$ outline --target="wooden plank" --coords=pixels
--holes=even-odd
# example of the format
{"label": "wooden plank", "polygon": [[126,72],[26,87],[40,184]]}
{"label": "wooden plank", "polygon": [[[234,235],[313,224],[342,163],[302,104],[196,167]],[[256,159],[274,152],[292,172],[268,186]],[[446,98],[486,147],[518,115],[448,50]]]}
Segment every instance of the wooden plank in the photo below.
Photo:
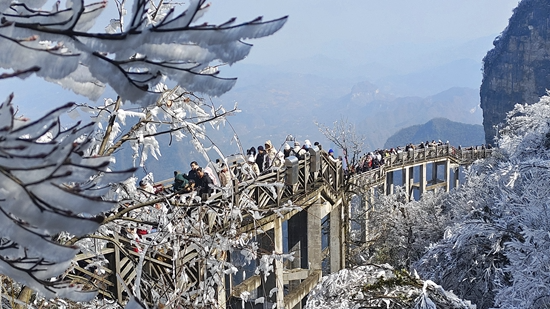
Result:
{"label": "wooden plank", "polygon": [[283,275],[283,280],[286,285],[290,282],[288,281],[302,280],[306,279],[309,275],[310,270],[308,269],[297,268],[293,269],[285,269]]}
{"label": "wooden plank", "polygon": [[81,281],[83,283],[90,283],[90,280],[96,280],[100,282],[109,286],[114,286],[114,283],[106,279],[106,277],[96,275],[96,274],[80,267],[76,266],[73,268],[91,277],[89,278],[85,278],[81,276],[73,274],[70,274],[66,276],[72,279]]}
{"label": "wooden plank", "polygon": [[232,289],[231,296],[238,297],[244,292],[248,292],[253,290],[257,288],[261,285],[261,277],[260,275],[256,275],[246,279]]}
{"label": "wooden plank", "polygon": [[131,270],[131,272],[129,272],[127,277],[124,279],[126,284],[129,286],[133,285],[132,283],[134,279],[135,278],[137,273],[135,268],[130,268]]}
{"label": "wooden plank", "polygon": [[[172,267],[172,265],[161,261],[147,255],[144,258],[144,260],[146,260],[149,262],[156,264],[161,265],[165,267],[170,268]],[[132,251],[128,251],[130,255],[132,255],[139,259],[140,254],[136,252]],[[171,259],[170,255],[169,257],[168,255],[167,257]]]}
{"label": "wooden plank", "polygon": [[86,259],[97,257],[97,256],[102,255],[109,254],[114,252],[114,248],[103,248],[100,253],[94,254],[96,253],[83,253],[77,254],[73,260],[76,261],[80,261]]}
{"label": "wooden plank", "polygon": [[175,289],[175,286],[171,276],[172,270],[170,269],[167,273],[166,270],[168,269],[159,267],[157,265],[153,265],[152,270],[157,274],[159,281],[162,281],[161,287],[163,285],[170,285],[171,289]]}
{"label": "wooden plank", "polygon": [[183,255],[185,256],[181,259],[181,263],[183,264],[187,263],[194,258],[198,256],[198,253],[194,250],[186,254]]}
{"label": "wooden plank", "polygon": [[[273,221],[276,216],[280,216],[277,214],[272,214],[247,225],[243,226],[239,229],[242,232],[248,232],[260,228],[265,231],[269,230],[273,228]],[[302,209],[305,209],[319,199],[321,195],[321,191],[317,190],[303,197],[295,202],[296,205],[304,205]],[[284,216],[285,221],[293,215],[297,213],[297,210],[287,212]]]}
{"label": "wooden plank", "polygon": [[125,257],[121,260],[120,264],[122,269],[119,273],[123,279],[125,278],[126,274],[128,274],[132,269],[134,265],[130,260],[129,258]]}
{"label": "wooden plank", "polygon": [[[113,266],[114,268],[114,273],[116,274],[120,273],[120,250],[119,248],[116,244],[114,247],[114,260],[115,262]],[[113,280],[116,282],[116,287],[115,291],[116,295],[116,298],[119,304],[123,303],[122,293],[123,291],[123,287],[122,282],[118,281],[116,275]],[[116,242],[117,240],[118,242],[119,235],[115,233],[114,237]]]}
{"label": "wooden plank", "polygon": [[321,280],[322,276],[321,270],[316,270],[311,272],[310,276],[302,282],[299,286],[284,297],[285,309],[289,309],[294,308],[294,306],[298,304]]}

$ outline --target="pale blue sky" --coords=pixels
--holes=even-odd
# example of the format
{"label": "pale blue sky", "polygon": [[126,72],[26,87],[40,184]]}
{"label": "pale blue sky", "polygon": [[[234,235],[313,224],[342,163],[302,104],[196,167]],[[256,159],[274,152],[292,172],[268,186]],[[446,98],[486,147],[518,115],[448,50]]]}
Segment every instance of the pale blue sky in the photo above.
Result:
{"label": "pale blue sky", "polygon": [[[349,61],[359,64],[375,62],[385,65],[389,63],[402,67],[408,64],[414,65],[416,60],[410,61],[405,59],[415,59],[414,54],[423,54],[425,59],[431,48],[448,48],[453,44],[460,44],[477,38],[497,35],[505,28],[512,13],[513,8],[517,6],[517,0],[447,0],[443,1],[425,0],[353,0],[337,1],[315,0],[211,0],[211,8],[201,21],[217,24],[225,21],[232,17],[238,17],[237,22],[245,22],[261,15],[267,20],[289,15],[289,21],[277,34],[266,38],[250,41],[254,46],[248,58],[237,64],[276,64],[291,60],[308,58],[317,55],[324,55],[333,59]],[[47,110],[68,101],[87,102],[85,98],[70,94],[59,86],[43,82],[40,87],[31,86],[25,81],[14,80],[0,83],[0,94],[6,96],[11,92],[15,92],[16,98],[15,102],[21,113],[33,118],[40,116]],[[105,12],[95,29],[103,29],[109,19],[114,17]],[[222,70],[222,76],[233,77],[231,70]],[[110,1],[108,11],[113,12],[115,5]],[[39,79],[33,77],[31,81],[34,86]],[[488,39],[487,51],[491,48],[490,43]],[[411,67],[410,72],[418,68]]]}
{"label": "pale blue sky", "polygon": [[[331,46],[339,51],[327,56],[343,55],[342,46],[353,50],[352,56],[393,45],[401,45],[405,43],[436,45],[440,42],[464,42],[486,36],[499,34],[506,26],[513,9],[517,6],[518,0],[446,0],[442,1],[426,0],[352,0],[338,1],[316,0],[242,0],[220,1],[212,0],[210,10],[205,16],[204,21],[221,22],[230,17],[237,17],[241,23],[257,16],[264,16],[265,20],[290,15],[286,26],[273,36],[252,42],[255,46],[245,63],[275,63],[290,59],[305,58],[318,53],[330,53]],[[403,50],[403,54],[415,51]]]}

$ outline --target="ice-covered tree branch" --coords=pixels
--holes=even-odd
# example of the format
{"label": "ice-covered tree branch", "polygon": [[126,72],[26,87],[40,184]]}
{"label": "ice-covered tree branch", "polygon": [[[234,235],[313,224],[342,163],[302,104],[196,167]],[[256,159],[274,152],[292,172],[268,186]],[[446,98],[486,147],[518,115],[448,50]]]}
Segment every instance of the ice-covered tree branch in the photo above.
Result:
{"label": "ice-covered tree branch", "polygon": [[[15,118],[10,96],[0,107],[0,184],[0,216],[2,237],[10,242],[11,246],[4,246],[1,250],[2,261],[0,269],[2,273],[22,282],[50,297],[58,296],[69,297],[73,291],[78,291],[80,287],[68,288],[69,284],[60,279],[52,281],[50,279],[63,273],[76,253],[78,248],[64,246],[52,240],[53,235],[63,232],[82,235],[95,231],[101,224],[103,212],[109,210],[115,205],[115,201],[105,200],[101,196],[110,189],[110,184],[128,178],[134,170],[113,173],[107,169],[110,157],[84,157],[82,150],[90,141],[91,126],[74,127],[64,131],[60,126],[59,115],[71,108],[71,103],[56,109],[37,121],[21,121]],[[73,296],[79,299],[78,293]]]}
{"label": "ice-covered tree branch", "polygon": [[[153,104],[161,93],[154,90],[156,85],[165,78],[184,86],[189,91],[218,96],[227,91],[234,85],[235,79],[217,77],[218,69],[210,70],[210,63],[214,61],[231,64],[243,59],[250,51],[251,46],[241,40],[265,37],[274,33],[283,26],[287,18],[264,22],[260,17],[247,23],[235,24],[233,19],[219,26],[193,23],[202,16],[207,7],[204,0],[192,1],[188,8],[179,15],[174,16],[175,9],[158,10],[148,1],[136,1],[128,27],[119,33],[87,33],[105,6],[104,2],[86,5],[81,0],[72,2],[72,6],[60,11],[35,11],[17,3],[11,4],[10,8],[13,13],[3,14],[0,29],[0,39],[8,50],[0,59],[0,66],[20,71],[35,66],[42,68],[37,74],[95,100],[102,94],[105,84],[109,84],[124,101],[130,101],[146,106]],[[152,20],[148,14],[154,14]]]}
{"label": "ice-covered tree branch", "polygon": [[358,160],[360,154],[364,149],[364,141],[365,137],[359,134],[356,129],[354,124],[350,123],[347,119],[343,118],[339,121],[335,121],[332,128],[330,128],[325,125],[320,123],[316,123],[319,130],[325,137],[343,151],[344,159],[349,169],[354,167]]}

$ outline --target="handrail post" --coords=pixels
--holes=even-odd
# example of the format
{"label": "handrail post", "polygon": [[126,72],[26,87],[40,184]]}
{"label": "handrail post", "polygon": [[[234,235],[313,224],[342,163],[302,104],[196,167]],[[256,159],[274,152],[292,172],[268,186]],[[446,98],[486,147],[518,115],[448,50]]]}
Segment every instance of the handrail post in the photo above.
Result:
{"label": "handrail post", "polygon": [[[121,258],[120,254],[120,250],[118,246],[119,242],[119,237],[118,233],[114,233],[115,244],[114,249],[114,274],[115,276],[114,281],[116,289],[116,293],[117,301],[121,304],[123,303],[123,299],[122,295],[123,289],[123,283],[119,282],[117,274],[121,274],[120,263]],[[119,279],[124,280],[121,275]]]}
{"label": "handrail post", "polygon": [[[281,203],[281,198],[284,193],[284,186],[279,186],[281,187],[277,187],[277,202],[276,200],[277,207],[280,207]],[[284,185],[284,181],[281,180],[281,169],[280,167],[277,171],[276,181],[279,183],[283,182]]]}
{"label": "handrail post", "polygon": [[237,205],[239,202],[239,182],[237,178],[235,177],[236,178],[232,179],[233,191],[233,205]]}
{"label": "handrail post", "polygon": [[311,162],[311,157],[310,155],[306,155],[305,157],[304,166],[304,191],[307,195],[308,191],[308,179],[309,181],[310,167],[309,169]]}
{"label": "handrail post", "polygon": [[336,165],[334,170],[335,174],[333,188],[336,191],[339,186],[340,180],[340,171],[344,172],[343,171],[343,166],[341,162],[339,162]]}

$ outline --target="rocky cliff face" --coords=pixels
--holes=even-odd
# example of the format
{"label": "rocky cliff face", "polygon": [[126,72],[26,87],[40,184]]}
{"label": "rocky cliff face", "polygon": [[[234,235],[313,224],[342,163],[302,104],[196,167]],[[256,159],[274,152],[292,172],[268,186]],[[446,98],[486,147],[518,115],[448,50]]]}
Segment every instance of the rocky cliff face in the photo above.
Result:
{"label": "rocky cliff face", "polygon": [[483,78],[480,93],[486,143],[493,143],[496,132],[495,127],[504,120],[507,112],[511,111],[516,103],[523,103],[532,104],[538,102],[540,97],[546,94],[546,89],[550,89],[550,2],[546,0],[523,0],[519,4],[509,22],[508,26],[504,31],[494,42],[494,48],[484,57]]}

